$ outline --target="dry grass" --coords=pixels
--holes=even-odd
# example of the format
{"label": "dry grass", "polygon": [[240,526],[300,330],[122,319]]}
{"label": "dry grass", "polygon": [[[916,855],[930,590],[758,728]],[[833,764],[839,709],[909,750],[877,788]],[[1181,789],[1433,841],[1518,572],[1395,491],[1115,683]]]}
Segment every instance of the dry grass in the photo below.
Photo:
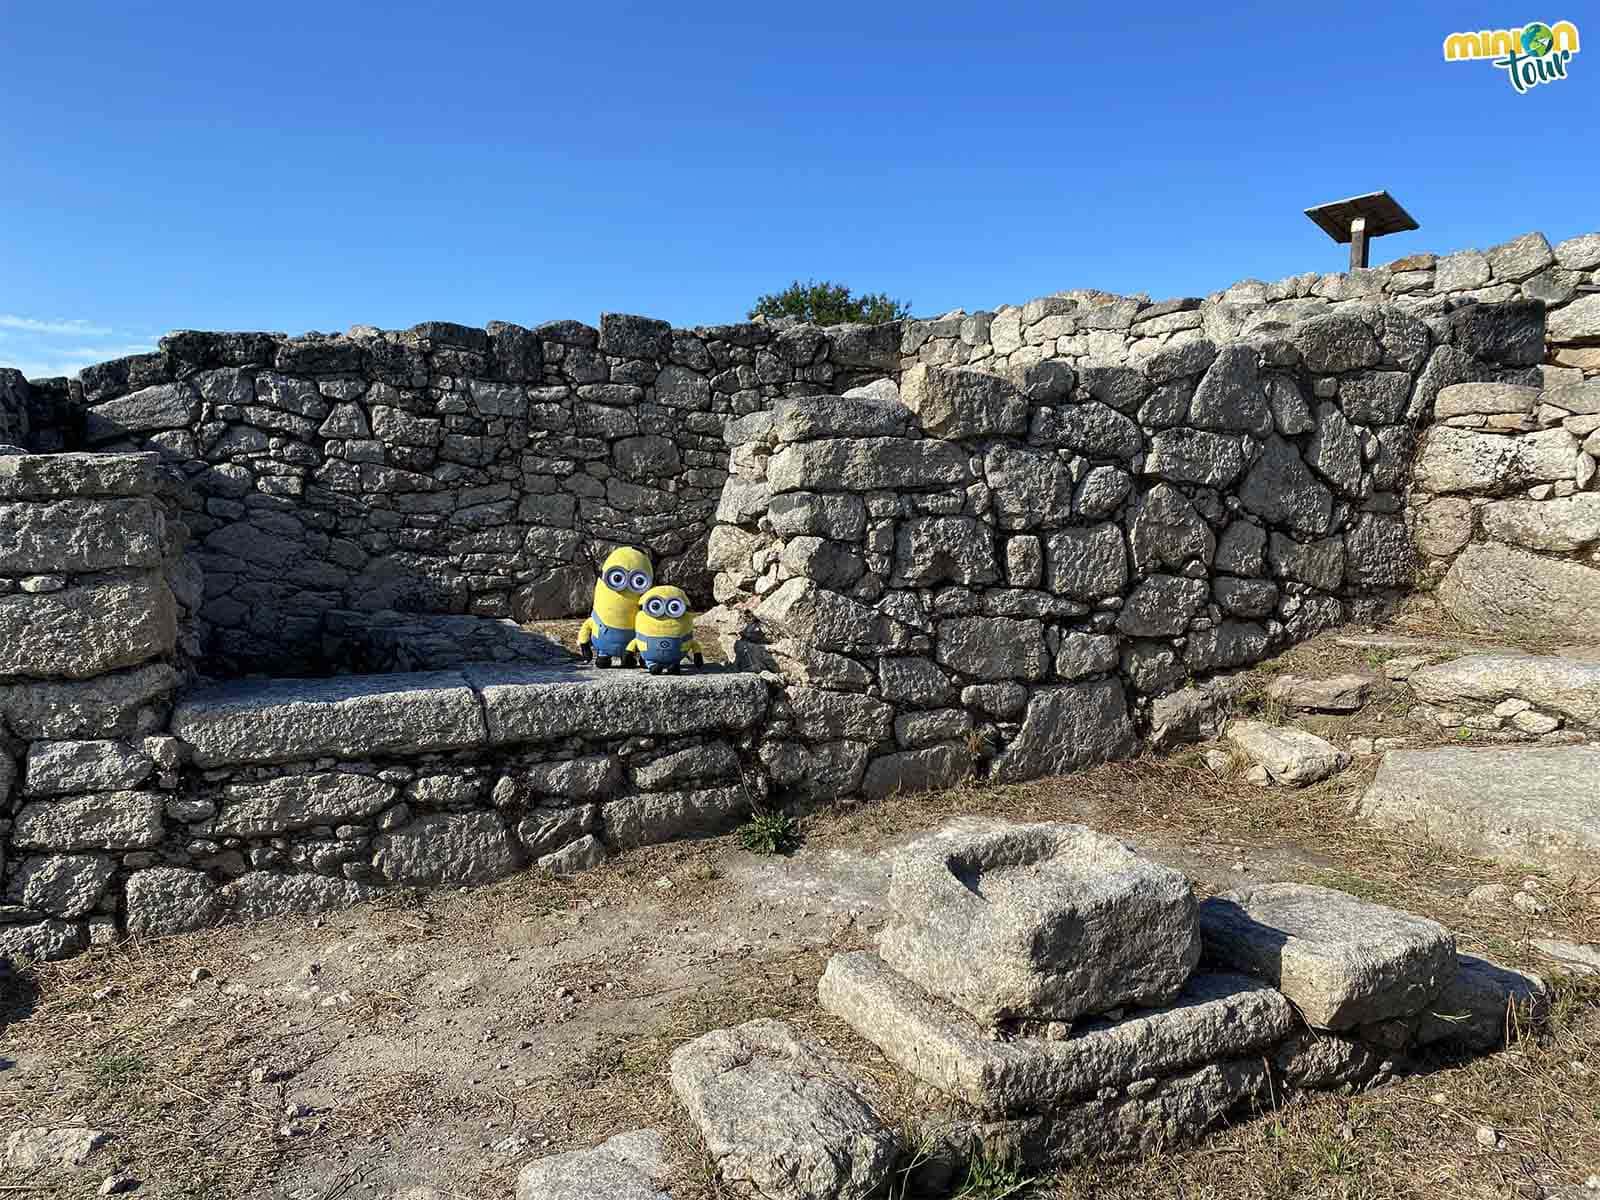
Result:
{"label": "dry grass", "polygon": [[1517,629],[1500,629],[1490,632],[1466,628],[1428,594],[1416,593],[1406,601],[1384,631],[1408,636],[1429,638],[1456,643],[1466,649],[1513,647],[1533,653],[1550,653],[1573,640],[1570,635],[1544,627]]}
{"label": "dry grass", "polygon": [[[394,1195],[363,1188],[381,1141],[412,1139],[450,1122],[538,1132],[546,1141],[512,1160],[450,1147],[448,1200],[501,1200],[511,1194],[518,1162],[646,1124],[666,1124],[678,1165],[674,1200],[725,1199],[664,1077],[672,1051],[699,1033],[763,1016],[783,1017],[825,1041],[876,1091],[890,1116],[910,1124],[919,1101],[907,1078],[815,1003],[815,984],[832,952],[870,945],[871,931],[849,924],[763,947],[727,945],[710,982],[678,987],[645,981],[624,956],[589,955],[542,969],[537,993],[514,999],[515,1020],[552,1027],[568,1019],[549,998],[561,988],[662,1005],[661,1020],[621,1024],[523,1091],[500,1085],[468,1091],[424,1055],[369,1078],[332,1110],[286,1134],[284,1109],[295,1075],[354,1037],[416,1042],[418,1023],[449,1004],[417,994],[423,963],[502,953],[497,930],[534,934],[592,901],[611,913],[647,906],[656,922],[711,929],[739,889],[727,876],[733,838],[635,851],[575,880],[514,879],[476,892],[405,896],[271,933],[225,930],[98,951],[0,983],[0,1057],[48,1065],[49,1072],[0,1073],[0,1132],[28,1124],[86,1122],[118,1134],[99,1177],[124,1164],[148,1183],[135,1195],[217,1199],[268,1194],[304,1169],[306,1200]],[[1512,1051],[1472,1062],[1432,1061],[1430,1072],[1356,1098],[1329,1096],[1242,1123],[1194,1148],[1124,1165],[1088,1164],[1035,1182],[1029,1195],[1120,1200],[1160,1196],[1236,1198],[1540,1198],[1600,1170],[1600,985],[1564,981],[1550,1024],[1523,1037]],[[1187,869],[1203,892],[1252,880],[1293,879],[1325,884],[1436,918],[1456,931],[1461,949],[1548,972],[1527,941],[1540,933],[1600,943],[1600,879],[1543,877],[1539,896],[1551,907],[1541,918],[1467,905],[1467,890],[1489,881],[1517,885],[1530,874],[1359,825],[1349,815],[1374,766],[1369,760],[1312,789],[1259,789],[1206,767],[1199,749],[1022,785],[975,788],[816,811],[803,820],[804,854],[872,853],[957,814],[1082,821],[1127,837]],[[358,928],[419,964],[335,1010],[259,1002],[218,985],[248,975],[265,947],[288,956]],[[1323,638],[1286,654],[1279,669],[1314,673],[1379,664]],[[1374,718],[1292,718],[1310,729],[1393,733],[1402,701],[1385,692]],[[87,1194],[85,1182],[10,1174],[0,1186],[49,1200]],[[1480,1125],[1499,1131],[1503,1148],[1478,1145]],[[260,1067],[281,1069],[292,1081],[253,1078]],[[190,983],[195,966],[212,978]]]}
{"label": "dry grass", "polygon": [[[1549,1024],[1522,1037],[1512,1052],[1474,1061],[1432,1060],[1429,1072],[1357,1098],[1327,1096],[1243,1123],[1195,1147],[1130,1165],[1089,1164],[1036,1180],[1023,1195],[1139,1200],[1153,1196],[1269,1198],[1286,1197],[1541,1197],[1546,1183],[1580,1181],[1600,1163],[1600,985],[1566,980]],[[806,820],[808,847],[874,849],[954,815],[987,815],[1021,819],[1092,819],[1101,827],[1170,844],[1223,848],[1249,862],[1262,850],[1297,843],[1313,852],[1314,865],[1270,876],[1318,882],[1433,916],[1457,929],[1462,948],[1547,971],[1530,952],[1520,916],[1466,908],[1464,890],[1485,881],[1517,882],[1526,874],[1355,827],[1345,818],[1352,780],[1302,791],[1244,788],[1179,760],[1151,760],[1103,767],[1062,779],[1004,788],[973,788],[816,813]],[[678,1163],[672,1194],[679,1200],[724,1200],[732,1195],[712,1175],[663,1078],[673,1049],[705,1031],[765,1016],[782,1017],[828,1044],[879,1097],[889,1116],[909,1127],[919,1106],[914,1086],[846,1026],[816,1009],[815,984],[831,952],[869,945],[866,935],[848,933],[820,949],[757,965],[720,988],[680,998],[667,1027],[639,1041],[619,1045],[561,1082],[562,1099],[551,1107],[579,1145],[636,1125],[667,1121]],[[1547,879],[1542,894],[1553,906],[1544,923],[1577,940],[1600,938],[1600,881]],[[1474,1141],[1480,1125],[1493,1126],[1505,1139],[1505,1148],[1489,1151]]]}
{"label": "dry grass", "polygon": [[[1155,1196],[1226,1197],[1230,1200],[1277,1200],[1282,1197],[1357,1198],[1515,1197],[1536,1200],[1581,1182],[1600,1160],[1600,987],[1563,983],[1557,1010],[1544,1030],[1524,1036],[1506,1053],[1465,1063],[1434,1059],[1430,1071],[1353,1098],[1326,1096],[1239,1125],[1186,1152],[1116,1167],[1078,1168],[1047,1182],[1040,1195],[1118,1200]],[[1480,1127],[1494,1129],[1502,1141],[1493,1149],[1477,1142]]]}

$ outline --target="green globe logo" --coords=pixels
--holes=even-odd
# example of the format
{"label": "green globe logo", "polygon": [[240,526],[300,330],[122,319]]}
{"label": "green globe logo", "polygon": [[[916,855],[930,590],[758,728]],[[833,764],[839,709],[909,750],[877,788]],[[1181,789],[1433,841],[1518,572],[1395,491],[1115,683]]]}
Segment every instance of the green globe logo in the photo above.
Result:
{"label": "green globe logo", "polygon": [[1533,56],[1543,56],[1550,51],[1554,43],[1554,35],[1550,27],[1541,23],[1535,23],[1527,26],[1522,32],[1521,41],[1524,51]]}

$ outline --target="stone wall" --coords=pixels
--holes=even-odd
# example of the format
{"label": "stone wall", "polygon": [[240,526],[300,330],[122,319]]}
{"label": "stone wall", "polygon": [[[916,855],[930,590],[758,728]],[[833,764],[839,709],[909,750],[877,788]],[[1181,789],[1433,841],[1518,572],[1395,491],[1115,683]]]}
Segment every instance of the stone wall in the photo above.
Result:
{"label": "stone wall", "polygon": [[[179,607],[168,581],[180,540],[161,497],[166,485],[154,456],[18,455],[0,456],[0,831],[0,956],[7,950],[59,956],[113,931],[114,902],[106,900],[106,886],[115,868],[110,851],[126,846],[153,803],[123,790],[172,766],[162,731],[180,674],[177,649]],[[98,780],[96,793],[57,800],[84,779]]]}
{"label": "stone wall", "polygon": [[1461,378],[1526,382],[1543,350],[1540,304],[1464,304],[1422,320],[1395,306],[1355,306],[1236,342],[1187,341],[1126,365],[1031,364],[1002,377],[977,370],[924,365],[840,399],[794,398],[729,425],[733,477],[724,491],[708,552],[742,665],[778,672],[788,685],[761,753],[774,783],[796,794],[826,797],[950,785],[975,773],[998,782],[1037,777],[1130,752],[1141,704],[1191,676],[1244,666],[1345,619],[1375,615],[1413,582],[1415,561],[1403,504],[1419,425],[1427,420],[1440,387]]}
{"label": "stone wall", "polygon": [[1483,252],[1467,250],[1444,256],[1418,253],[1379,267],[1347,273],[1303,273],[1270,283],[1249,278],[1210,296],[1151,301],[1147,295],[1122,296],[1090,289],[1067,291],[989,312],[954,312],[935,319],[906,322],[901,344],[902,364],[971,365],[998,372],[1047,360],[1135,364],[1165,349],[1203,338],[1220,342],[1243,336],[1264,325],[1290,323],[1353,304],[1388,302],[1422,315],[1443,311],[1448,304],[1469,300],[1491,303],[1520,299],[1541,301],[1550,309],[1547,362],[1564,372],[1550,376],[1554,383],[1600,374],[1600,293],[1600,233],[1571,238],[1552,247],[1541,233],[1529,233]]}
{"label": "stone wall", "polygon": [[[182,691],[181,607],[169,583],[181,544],[164,499],[172,487],[155,455],[0,456],[0,959],[59,958],[123,933],[154,934],[341,906],[403,886],[482,884],[527,867],[562,872],[594,864],[612,849],[724,830],[766,797],[755,732],[767,711],[767,684],[755,675],[710,671],[677,678],[581,669],[565,662],[533,667],[497,623],[443,633],[455,646],[481,642],[484,657],[512,659],[440,671],[309,680],[241,681]],[[398,636],[393,620],[374,618],[373,628],[395,634],[378,652],[427,654],[428,630]],[[342,633],[353,640],[359,615],[346,613]]]}
{"label": "stone wall", "polygon": [[1515,635],[1600,641],[1600,494],[1596,458],[1600,458],[1600,379],[1541,388],[1467,382],[1443,389],[1416,466],[1411,497],[1418,546],[1425,558],[1423,584],[1436,587],[1442,609],[1469,629]]}
{"label": "stone wall", "polygon": [[0,453],[17,451],[26,447],[29,435],[29,424],[27,402],[31,389],[21,373],[13,369],[0,368]]}
{"label": "stone wall", "polygon": [[598,329],[567,320],[529,329],[496,323],[482,330],[433,322],[400,334],[359,327],[345,336],[176,333],[162,340],[161,351],[92,367],[63,391],[58,423],[95,451],[156,450],[190,485],[184,518],[193,536],[189,560],[203,578],[204,600],[187,632],[194,651],[214,673],[318,670],[326,614],[334,610],[404,610],[524,618],[586,612],[597,558],[614,542],[644,545],[656,558],[660,577],[705,598],[704,539],[726,472],[723,424],[789,394],[827,390],[894,369],[897,331],[857,327],[776,329],[756,323],[681,331],[645,318],[606,314]]}
{"label": "stone wall", "polygon": [[75,416],[72,398],[74,383],[64,378],[29,382],[15,369],[0,367],[0,452],[56,452],[81,445],[80,422]]}
{"label": "stone wall", "polygon": [[789,395],[837,392],[920,365],[971,365],[999,374],[1049,361],[1077,367],[1133,365],[1202,341],[1220,343],[1380,298],[1428,317],[1467,301],[1538,300],[1551,308],[1542,380],[1553,387],[1600,371],[1600,294],[1600,233],[1551,245],[1532,233],[1484,252],[1413,256],[1366,272],[1298,275],[1270,284],[1248,279],[1210,297],[1159,301],[1080,290],[986,312],[871,327],[744,324],[684,330],[644,318],[605,314],[598,329],[568,320],[528,329],[496,323],[483,330],[432,322],[398,334],[359,326],[346,336],[173,333],[156,352],[86,368],[80,381],[7,379],[0,390],[1,439],[33,449],[153,449],[179,468],[193,489],[183,518],[194,534],[191,562],[206,591],[183,644],[215,674],[317,670],[329,611],[388,610],[525,618],[583,613],[596,558],[618,541],[648,546],[664,580],[683,584],[701,604],[711,594],[704,542],[727,466],[722,427]]}

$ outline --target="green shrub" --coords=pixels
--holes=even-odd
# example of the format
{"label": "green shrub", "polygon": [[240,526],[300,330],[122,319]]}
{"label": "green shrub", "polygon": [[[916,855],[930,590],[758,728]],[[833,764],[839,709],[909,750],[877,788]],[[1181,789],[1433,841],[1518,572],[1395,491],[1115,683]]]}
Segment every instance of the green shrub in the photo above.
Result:
{"label": "green shrub", "polygon": [[798,822],[786,814],[778,812],[766,813],[754,812],[750,821],[740,827],[738,833],[742,845],[751,852],[763,855],[786,855],[798,847],[801,839]]}
{"label": "green shrub", "polygon": [[849,286],[828,281],[819,282],[812,280],[802,283],[797,280],[782,292],[761,295],[747,315],[771,318],[796,317],[818,325],[849,323],[877,324],[909,317],[909,304],[890,298],[886,293],[868,293],[853,297]]}

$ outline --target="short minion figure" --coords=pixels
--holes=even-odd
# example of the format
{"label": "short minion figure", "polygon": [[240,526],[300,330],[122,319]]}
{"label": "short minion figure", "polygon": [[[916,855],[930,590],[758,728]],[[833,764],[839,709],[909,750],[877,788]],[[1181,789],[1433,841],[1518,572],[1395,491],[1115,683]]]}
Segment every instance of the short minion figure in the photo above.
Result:
{"label": "short minion figure", "polygon": [[702,646],[694,639],[693,622],[686,593],[676,586],[660,586],[651,589],[642,597],[637,614],[635,636],[626,649],[637,655],[652,674],[677,673],[684,658],[692,656],[694,665],[703,666]]}
{"label": "short minion figure", "polygon": [[600,668],[609,666],[617,658],[625,665],[632,665],[629,644],[634,636],[635,617],[641,597],[650,590],[653,580],[653,570],[648,556],[640,550],[627,547],[615,550],[606,558],[595,586],[591,612],[581,627],[578,640],[580,657],[585,661],[593,660]]}

